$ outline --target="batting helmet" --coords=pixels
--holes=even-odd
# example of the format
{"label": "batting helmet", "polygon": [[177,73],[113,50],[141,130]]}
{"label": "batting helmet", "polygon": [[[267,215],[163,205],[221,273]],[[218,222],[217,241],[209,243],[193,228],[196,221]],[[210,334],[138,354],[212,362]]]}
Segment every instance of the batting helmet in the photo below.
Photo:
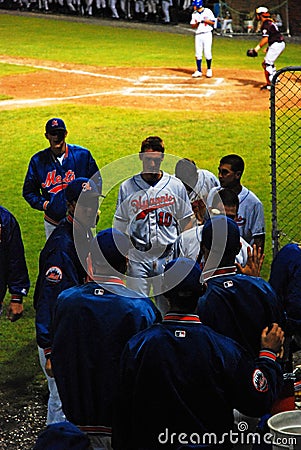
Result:
{"label": "batting helmet", "polygon": [[203,0],[193,0],[192,5],[193,6],[194,6],[198,9],[202,7],[203,5]]}

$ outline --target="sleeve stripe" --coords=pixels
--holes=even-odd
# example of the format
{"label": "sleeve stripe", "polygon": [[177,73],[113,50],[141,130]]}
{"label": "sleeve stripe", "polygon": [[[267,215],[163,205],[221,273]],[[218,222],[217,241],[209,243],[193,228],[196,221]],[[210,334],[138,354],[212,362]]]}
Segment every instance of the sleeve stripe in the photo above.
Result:
{"label": "sleeve stripe", "polygon": [[265,349],[262,349],[259,354],[259,357],[262,358],[266,358],[270,359],[274,361],[276,360],[276,355],[273,351]]}

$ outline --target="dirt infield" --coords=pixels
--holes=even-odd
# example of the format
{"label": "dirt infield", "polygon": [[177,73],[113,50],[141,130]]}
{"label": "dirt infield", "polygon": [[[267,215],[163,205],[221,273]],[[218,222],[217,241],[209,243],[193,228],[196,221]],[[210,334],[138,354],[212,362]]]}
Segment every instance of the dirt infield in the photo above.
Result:
{"label": "dirt infield", "polygon": [[103,67],[63,64],[20,58],[12,58],[1,54],[1,62],[28,66],[42,69],[32,73],[5,76],[1,78],[1,94],[12,99],[0,101],[0,109],[12,109],[20,107],[43,106],[61,102],[76,103],[105,106],[117,106],[149,109],[178,110],[235,111],[256,111],[269,109],[269,92],[264,92],[259,89],[263,82],[263,73],[259,71],[250,71],[223,69],[213,69],[213,78],[209,79],[204,76],[200,79],[191,79],[192,68],[137,68]]}

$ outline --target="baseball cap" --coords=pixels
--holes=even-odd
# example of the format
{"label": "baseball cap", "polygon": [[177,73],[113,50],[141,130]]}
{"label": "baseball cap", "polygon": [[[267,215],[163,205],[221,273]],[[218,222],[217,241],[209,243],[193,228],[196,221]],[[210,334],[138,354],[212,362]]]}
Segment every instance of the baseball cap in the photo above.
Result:
{"label": "baseball cap", "polygon": [[45,128],[46,129],[46,133],[50,133],[51,131],[62,130],[66,131],[66,127],[64,122],[62,119],[58,118],[53,118],[47,121]]}
{"label": "baseball cap", "polygon": [[238,226],[234,220],[224,215],[216,215],[207,220],[204,225],[202,232],[202,242],[208,250],[209,250],[221,253],[233,253],[234,251],[236,255],[240,248],[240,234]]}
{"label": "baseball cap", "polygon": [[201,277],[202,271],[198,263],[191,259],[187,258],[177,258],[167,263],[164,269],[163,280],[163,289],[165,292],[168,291],[173,295],[183,296],[187,297],[191,295],[202,295],[203,291],[203,285],[201,282]]}
{"label": "baseball cap", "polygon": [[80,195],[83,201],[91,198],[100,197],[101,195],[94,181],[90,179],[82,177],[79,177],[69,183],[65,191],[66,199],[70,202],[74,201],[78,201]]}
{"label": "baseball cap", "polygon": [[105,265],[109,264],[114,267],[120,263],[121,259],[126,257],[127,254],[130,247],[130,241],[127,235],[118,230],[114,228],[110,228],[99,231],[92,241],[90,245],[90,251],[93,265]]}
{"label": "baseball cap", "polygon": [[87,435],[83,432],[79,430],[76,426],[71,423],[66,421],[67,422],[63,422],[53,423],[47,426],[47,428],[40,433],[34,446],[33,450],[66,450],[70,449],[77,450],[88,450],[91,448],[89,439]]}

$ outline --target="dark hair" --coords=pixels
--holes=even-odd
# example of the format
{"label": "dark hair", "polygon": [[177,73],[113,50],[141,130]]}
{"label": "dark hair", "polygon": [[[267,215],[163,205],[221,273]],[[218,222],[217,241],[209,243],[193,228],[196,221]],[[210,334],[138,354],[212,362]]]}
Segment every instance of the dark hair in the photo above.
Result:
{"label": "dark hair", "polygon": [[176,163],[175,170],[175,176],[180,179],[183,183],[191,188],[193,188],[194,187],[196,183],[198,178],[197,169],[195,162],[192,160],[187,158],[183,158]]}
{"label": "dark hair", "polygon": [[234,172],[240,171],[242,175],[243,172],[244,170],[244,162],[242,158],[238,155],[234,154],[230,154],[221,158],[220,162],[221,166],[223,164],[229,164],[231,167]]}
{"label": "dark hair", "polygon": [[239,205],[239,199],[237,194],[232,190],[228,188],[222,188],[214,194],[214,196],[212,200],[212,208],[217,208],[220,201],[222,202],[224,206],[235,206],[237,211],[238,211]]}
{"label": "dark hair", "polygon": [[146,152],[144,151],[151,150],[156,151],[164,153],[164,144],[162,139],[158,136],[149,136],[144,140],[142,141],[141,148],[141,153]]}

